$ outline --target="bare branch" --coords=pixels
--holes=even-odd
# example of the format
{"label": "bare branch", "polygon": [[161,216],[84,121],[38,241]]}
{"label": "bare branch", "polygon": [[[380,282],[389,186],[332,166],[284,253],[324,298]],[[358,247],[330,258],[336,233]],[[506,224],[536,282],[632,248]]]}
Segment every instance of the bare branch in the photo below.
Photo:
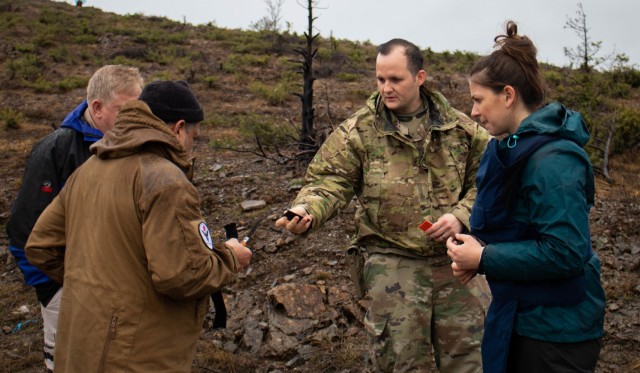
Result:
{"label": "bare branch", "polygon": [[581,3],[578,3],[578,8],[575,18],[568,18],[565,24],[564,28],[573,30],[581,41],[575,48],[563,47],[565,56],[569,58],[572,63],[576,62],[584,72],[589,73],[594,68],[603,63],[609,57],[598,57],[597,55],[600,51],[602,45],[602,41],[591,41],[590,29],[587,25],[587,16]]}

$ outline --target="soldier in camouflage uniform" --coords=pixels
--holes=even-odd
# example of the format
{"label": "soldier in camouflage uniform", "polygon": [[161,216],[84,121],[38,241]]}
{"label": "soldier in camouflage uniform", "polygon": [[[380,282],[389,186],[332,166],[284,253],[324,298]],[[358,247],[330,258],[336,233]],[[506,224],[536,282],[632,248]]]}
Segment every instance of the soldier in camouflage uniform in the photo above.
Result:
{"label": "soldier in camouflage uniform", "polygon": [[[451,107],[442,95],[428,90],[421,52],[416,46],[402,39],[393,39],[379,47],[376,68],[378,91],[371,96],[364,107],[340,125],[327,139],[308,168],[305,187],[300,191],[291,209],[304,218],[281,218],[275,224],[298,234],[316,230],[348,204],[355,194],[359,202],[356,214],[354,244],[368,253],[363,276],[371,304],[364,321],[372,340],[372,359],[376,370],[386,372],[430,372],[433,365],[430,353],[433,347],[437,366],[441,372],[482,372],[480,350],[485,311],[489,302],[489,292],[483,277],[478,277],[464,287],[453,277],[444,241],[454,234],[468,230],[470,211],[476,195],[475,179],[480,157],[488,141],[488,134],[468,117]],[[434,225],[424,233],[418,226],[426,219]]]}

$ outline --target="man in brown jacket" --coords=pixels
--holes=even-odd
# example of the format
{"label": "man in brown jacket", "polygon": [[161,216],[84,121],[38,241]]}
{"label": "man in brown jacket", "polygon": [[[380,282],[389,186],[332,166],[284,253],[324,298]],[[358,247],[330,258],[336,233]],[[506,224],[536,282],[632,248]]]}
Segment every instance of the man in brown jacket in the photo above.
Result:
{"label": "man in brown jacket", "polygon": [[225,246],[215,247],[209,230],[200,212],[198,192],[187,176],[191,174],[191,151],[203,114],[200,104],[185,82],[159,81],[146,86],[138,99],[123,105],[114,129],[92,147],[93,156],[69,178],[64,188],[38,219],[26,245],[27,260],[65,287],[61,302],[55,357],[57,372],[189,372],[207,308],[209,295],[229,281],[236,270],[249,264],[252,253],[236,240],[226,241]]}

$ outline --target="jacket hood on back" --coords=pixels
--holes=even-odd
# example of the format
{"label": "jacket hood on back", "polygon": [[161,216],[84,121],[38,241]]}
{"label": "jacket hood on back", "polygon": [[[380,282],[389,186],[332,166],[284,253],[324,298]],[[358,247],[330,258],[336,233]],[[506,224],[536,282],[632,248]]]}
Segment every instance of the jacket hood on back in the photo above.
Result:
{"label": "jacket hood on back", "polygon": [[552,135],[572,141],[582,147],[588,142],[590,135],[586,125],[580,113],[568,109],[558,102],[553,102],[540,109],[533,113],[524,120],[516,132],[516,134],[520,135],[528,133]]}
{"label": "jacket hood on back", "polygon": [[166,124],[152,113],[149,107],[144,101],[134,100],[126,103],[122,108],[117,120],[115,127],[104,135],[103,139],[91,146],[91,151],[98,157],[102,159],[120,158],[143,151],[147,151],[159,153],[176,165],[186,173],[190,170],[192,163],[188,154],[173,133]]}

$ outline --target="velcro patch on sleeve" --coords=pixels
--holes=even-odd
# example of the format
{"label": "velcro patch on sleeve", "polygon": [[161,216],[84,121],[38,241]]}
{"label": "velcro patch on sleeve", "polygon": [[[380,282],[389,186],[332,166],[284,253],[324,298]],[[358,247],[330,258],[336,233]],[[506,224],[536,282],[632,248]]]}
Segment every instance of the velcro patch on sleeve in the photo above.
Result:
{"label": "velcro patch on sleeve", "polygon": [[205,222],[201,222],[198,227],[199,232],[202,239],[206,246],[211,250],[213,250],[213,241],[210,230],[209,229]]}

